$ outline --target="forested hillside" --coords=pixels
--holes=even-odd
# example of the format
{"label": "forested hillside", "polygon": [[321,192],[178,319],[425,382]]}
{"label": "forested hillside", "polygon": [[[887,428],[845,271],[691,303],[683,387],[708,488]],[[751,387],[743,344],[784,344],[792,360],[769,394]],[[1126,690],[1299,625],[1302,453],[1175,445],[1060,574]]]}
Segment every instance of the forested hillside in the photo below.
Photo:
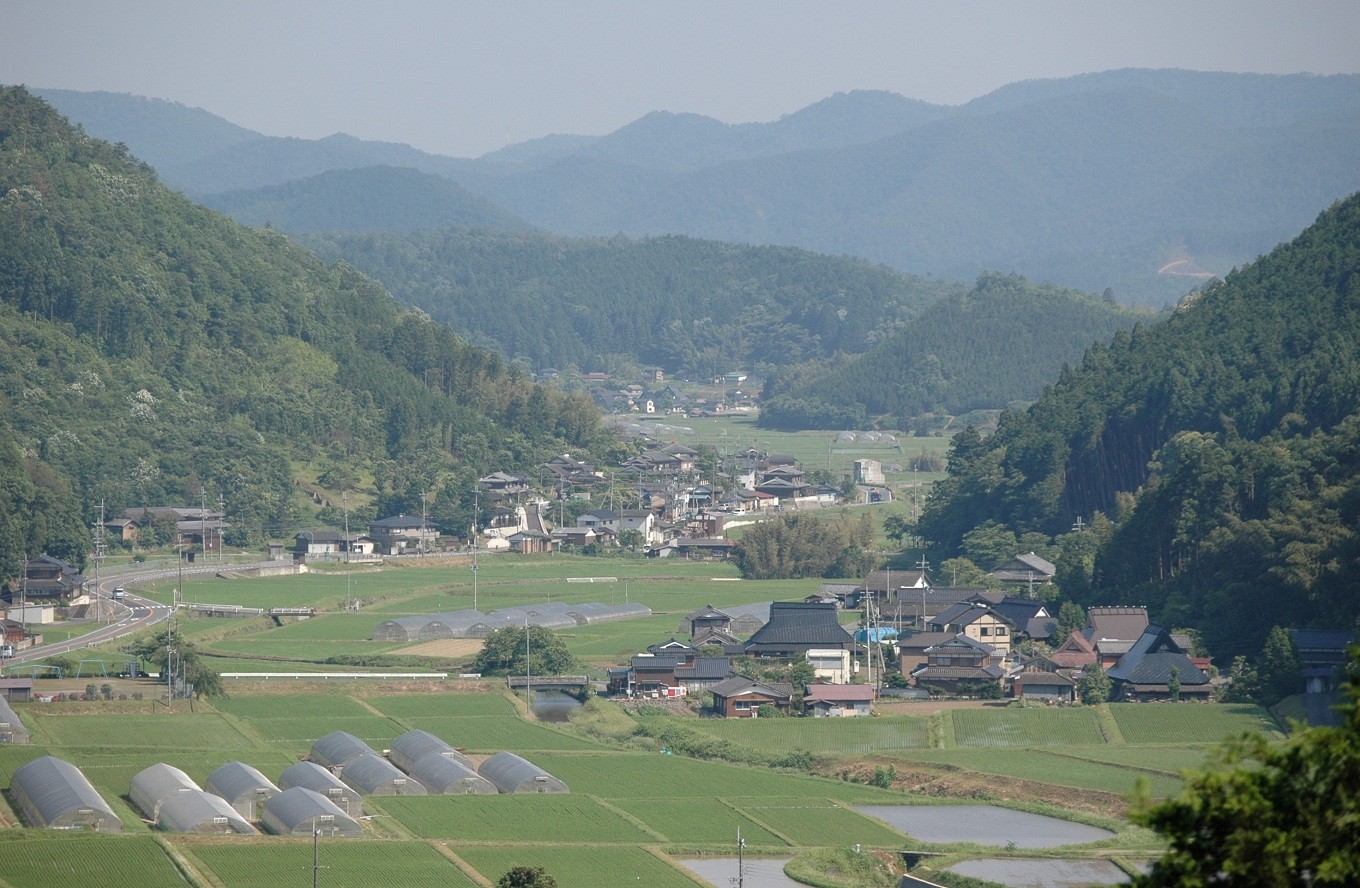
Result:
{"label": "forested hillside", "polygon": [[794,371],[766,383],[759,424],[773,428],[864,428],[882,416],[889,427],[910,428],[922,414],[956,415],[982,409],[1000,409],[1018,401],[1033,401],[1066,363],[1077,361],[1090,344],[1109,339],[1116,331],[1132,327],[1138,316],[1110,302],[1048,285],[1034,285],[1015,275],[983,275],[970,293],[948,296],[925,309],[920,316],[864,354],[828,371]]}
{"label": "forested hillside", "polygon": [[1265,75],[1159,70],[1123,70],[1013,84],[957,107],[932,105],[881,92],[840,93],[772,122],[731,125],[693,114],[653,112],[605,137],[553,136],[470,160],[432,155],[407,146],[337,135],[317,140],[274,138],[215,126],[182,108],[183,137],[176,139],[165,127],[171,108],[129,105],[127,97],[110,97],[126,114],[53,92],[98,134],[109,133],[140,151],[145,144],[166,179],[196,195],[282,183],[332,170],[383,165],[408,167],[447,177],[532,225],[561,235],[590,236],[679,234],[742,243],[784,245],[881,262],[903,271],[965,281],[997,269],[1096,293],[1112,287],[1119,301],[1153,306],[1173,302],[1197,284],[1254,258],[1308,224],[1318,209],[1360,187],[1360,76]]}
{"label": "forested hillside", "polygon": [[278,185],[207,195],[201,202],[249,226],[272,226],[290,232],[349,231],[398,232],[456,227],[472,227],[525,231],[531,226],[446,178],[416,170],[378,166],[331,171]]}
{"label": "forested hillside", "polygon": [[756,248],[680,237],[580,239],[461,230],[394,234],[322,235],[305,239],[324,258],[346,262],[383,282],[398,298],[450,323],[462,334],[544,367],[612,370],[616,361],[654,363],[671,372],[705,378],[762,363],[780,365],[865,349],[955,287],[902,274],[858,260],[822,256],[790,248]]}
{"label": "forested hillside", "polygon": [[417,509],[423,489],[445,510],[455,509],[477,475],[570,449],[608,447],[589,401],[534,387],[497,354],[465,344],[443,326],[398,305],[376,284],[347,266],[329,268],[276,232],[247,229],[164,188],[149,168],[117,147],[89,138],[22,88],[0,88],[0,578],[11,576],[25,550],[83,559],[101,499],[111,514],[130,507],[223,498],[238,542],[256,542],[296,521],[295,474],[329,469],[352,485],[373,477],[382,508]]}
{"label": "forested hillside", "polygon": [[[1096,556],[1089,589],[1067,588],[1092,602],[1149,605],[1159,621],[1201,627],[1215,654],[1256,651],[1272,624],[1353,626],[1360,611],[1360,197],[1351,197],[1328,210],[1301,236],[1194,297],[1161,324],[1116,335],[1112,345],[1094,347],[1027,411],[1005,415],[996,434],[983,441],[967,431],[954,439],[947,481],[938,485],[919,526],[941,557],[957,552],[969,533],[1007,531],[1058,536],[1056,551],[1075,551],[1081,534],[1093,534]],[[1068,533],[1079,516],[1094,529]]]}

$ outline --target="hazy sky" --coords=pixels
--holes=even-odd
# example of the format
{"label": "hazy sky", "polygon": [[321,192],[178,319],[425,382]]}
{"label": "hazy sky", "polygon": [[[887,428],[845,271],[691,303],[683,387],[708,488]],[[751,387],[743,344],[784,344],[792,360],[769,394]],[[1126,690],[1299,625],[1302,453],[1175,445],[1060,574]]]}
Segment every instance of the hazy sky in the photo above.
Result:
{"label": "hazy sky", "polygon": [[180,0],[0,0],[0,82],[44,87],[125,92],[179,101],[270,135],[318,137],[341,131],[365,138],[406,142],[429,151],[469,156],[549,133],[603,134],[654,110],[701,113],[730,123],[771,120],[839,91],[878,88],[937,103],[959,104],[1010,82],[1126,67],[1320,74],[1360,72],[1360,3],[1355,0],[1097,0],[1026,2],[822,2],[703,0],[680,2],[356,2],[272,2]]}

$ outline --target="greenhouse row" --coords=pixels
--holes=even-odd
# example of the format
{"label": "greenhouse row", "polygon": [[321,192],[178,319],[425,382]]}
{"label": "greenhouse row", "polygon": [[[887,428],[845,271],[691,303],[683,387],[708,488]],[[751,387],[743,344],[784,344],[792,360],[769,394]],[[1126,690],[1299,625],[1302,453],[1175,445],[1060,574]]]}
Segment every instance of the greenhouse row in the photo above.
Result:
{"label": "greenhouse row", "polygon": [[590,603],[574,604],[548,602],[501,609],[485,613],[475,610],[467,610],[396,618],[379,624],[371,635],[374,641],[407,642],[452,638],[484,638],[497,629],[528,624],[550,629],[580,626],[647,616],[651,614],[650,608],[636,603],[614,604]]}
{"label": "greenhouse row", "polygon": [[362,795],[488,794],[533,792],[544,793],[564,793],[569,791],[566,784],[514,753],[502,752],[490,757],[474,770],[471,760],[441,739],[425,731],[413,730],[395,739],[386,759],[361,740],[343,731],[332,732],[314,743],[310,757],[323,773],[333,774],[345,785]]}

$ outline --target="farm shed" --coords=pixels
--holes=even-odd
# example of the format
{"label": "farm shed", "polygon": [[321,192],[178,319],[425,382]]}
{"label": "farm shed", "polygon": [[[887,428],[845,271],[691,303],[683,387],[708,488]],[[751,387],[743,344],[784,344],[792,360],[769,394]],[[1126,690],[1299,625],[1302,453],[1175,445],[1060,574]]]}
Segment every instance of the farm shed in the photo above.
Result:
{"label": "farm shed", "polygon": [[347,815],[354,818],[360,817],[363,813],[362,798],[358,792],[346,785],[331,772],[312,762],[301,762],[286,769],[280,776],[279,785],[283,792],[295,787],[306,788],[319,794],[337,806]]}
{"label": "farm shed", "polygon": [[375,753],[368,753],[352,759],[345,764],[339,775],[342,781],[363,795],[425,795],[426,791],[423,785],[410,777],[386,759]]}
{"label": "farm shed", "polygon": [[0,743],[9,743],[26,744],[30,742],[29,733],[17,715],[3,698],[0,698]]}
{"label": "farm shed", "polygon": [[653,613],[649,607],[635,603],[609,605],[596,602],[572,605],[566,613],[580,625],[586,625],[649,616]]}
{"label": "farm shed", "polygon": [[404,771],[410,772],[415,762],[434,752],[470,768],[472,764],[470,760],[448,743],[436,736],[419,729],[406,732],[395,739],[388,752],[389,759]]}
{"label": "farm shed", "polygon": [[569,789],[564,782],[523,758],[511,752],[503,751],[483,761],[478,770],[479,774],[493,783],[500,793],[568,793]]}
{"label": "farm shed", "polygon": [[201,789],[184,771],[165,763],[157,763],[141,771],[132,778],[131,784],[130,797],[135,806],[149,819],[153,821],[158,820],[161,805],[169,798],[177,793]]}
{"label": "farm shed", "polygon": [[180,833],[254,835],[258,832],[224,799],[217,795],[198,790],[192,790],[172,795],[161,804],[156,826],[166,831]]}
{"label": "farm shed", "polygon": [[359,756],[376,752],[368,744],[351,734],[341,731],[336,731],[322,737],[313,743],[310,754],[311,760],[326,768],[339,768]]}
{"label": "farm shed", "polygon": [[258,821],[265,801],[281,791],[278,787],[254,767],[239,761],[231,761],[211,773],[205,782],[205,790],[225,800],[240,816],[249,821]]}
{"label": "farm shed", "polygon": [[109,806],[79,769],[70,763],[49,755],[36,759],[17,768],[11,778],[10,791],[28,823],[36,827],[63,829],[90,829],[103,832],[121,832],[122,824]]}
{"label": "farm shed", "polygon": [[328,799],[318,793],[300,786],[294,786],[271,798],[265,803],[262,824],[269,832],[279,835],[311,836],[317,831],[327,835],[350,837],[360,837],[363,831],[361,825]]}
{"label": "farm shed", "polygon": [[495,794],[499,791],[493,783],[463,763],[434,751],[417,760],[408,771],[430,794],[446,795],[451,794]]}

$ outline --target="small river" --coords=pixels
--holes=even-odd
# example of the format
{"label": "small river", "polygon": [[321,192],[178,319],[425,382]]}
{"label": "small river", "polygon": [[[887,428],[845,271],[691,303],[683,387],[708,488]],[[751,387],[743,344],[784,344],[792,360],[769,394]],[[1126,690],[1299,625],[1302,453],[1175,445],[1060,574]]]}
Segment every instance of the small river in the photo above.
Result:
{"label": "small river", "polygon": [[558,723],[567,722],[570,714],[582,705],[576,698],[563,692],[550,690],[536,691],[533,694],[532,710],[537,718],[545,722]]}

